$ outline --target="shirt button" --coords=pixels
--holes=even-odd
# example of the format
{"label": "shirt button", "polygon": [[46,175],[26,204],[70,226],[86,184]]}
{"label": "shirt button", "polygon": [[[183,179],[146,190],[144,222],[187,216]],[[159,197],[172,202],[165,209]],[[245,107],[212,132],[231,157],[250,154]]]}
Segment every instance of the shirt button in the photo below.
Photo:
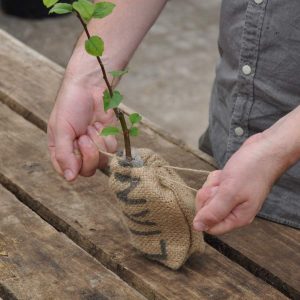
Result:
{"label": "shirt button", "polygon": [[252,71],[251,67],[248,65],[244,65],[242,68],[242,70],[243,74],[248,75],[250,75]]}
{"label": "shirt button", "polygon": [[257,4],[259,4],[263,3],[263,0],[255,0],[253,1]]}
{"label": "shirt button", "polygon": [[236,127],[234,130],[235,134],[238,136],[242,136],[244,134],[244,130],[240,127]]}

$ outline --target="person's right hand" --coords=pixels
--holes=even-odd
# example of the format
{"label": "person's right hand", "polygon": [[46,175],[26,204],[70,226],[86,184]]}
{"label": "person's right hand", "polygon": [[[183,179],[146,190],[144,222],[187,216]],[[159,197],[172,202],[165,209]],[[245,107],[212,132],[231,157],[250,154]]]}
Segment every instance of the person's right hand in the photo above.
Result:
{"label": "person's right hand", "polygon": [[115,119],[113,111],[104,112],[102,101],[103,93],[105,86],[100,87],[95,84],[89,84],[89,80],[83,80],[66,75],[57,97],[48,125],[48,147],[50,152],[52,164],[57,172],[64,176],[66,180],[71,181],[75,179],[79,174],[83,176],[92,176],[98,168],[104,167],[107,162],[107,157],[98,152],[98,148],[108,152],[116,152],[117,144],[115,137],[110,136],[106,138],[99,136],[99,133],[105,125],[112,123]]}

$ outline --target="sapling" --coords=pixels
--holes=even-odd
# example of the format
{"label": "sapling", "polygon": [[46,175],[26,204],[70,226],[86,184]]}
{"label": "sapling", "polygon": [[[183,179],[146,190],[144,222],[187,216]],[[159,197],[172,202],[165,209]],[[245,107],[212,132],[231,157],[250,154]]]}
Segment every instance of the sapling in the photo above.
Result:
{"label": "sapling", "polygon": [[[194,214],[194,194],[187,187],[182,180],[165,160],[150,149],[138,149],[133,158],[131,152],[130,137],[139,135],[137,125],[141,120],[141,116],[137,113],[130,114],[128,118],[119,107],[123,97],[119,91],[114,89],[108,78],[107,73],[101,57],[104,51],[104,43],[101,37],[96,35],[91,36],[87,26],[88,22],[94,18],[101,19],[109,15],[115,9],[115,4],[108,2],[93,3],[87,0],[76,0],[72,5],[68,3],[58,3],[58,0],[43,0],[44,4],[50,9],[50,13],[65,14],[72,13],[77,16],[87,36],[85,43],[85,51],[96,58],[101,69],[106,88],[103,94],[103,100],[104,112],[113,109],[120,123],[124,138],[126,161],[118,155],[114,155],[110,163],[111,171],[109,186],[117,198],[131,236],[131,244],[147,257],[151,259],[156,260],[173,269],[179,269],[193,252],[204,252],[204,245],[203,236],[191,230]],[[116,135],[122,131],[118,127],[108,126],[101,131],[101,136]],[[113,70],[108,72],[114,79],[123,76],[129,70]],[[129,120],[130,127],[127,126]]]}
{"label": "sapling", "polygon": [[106,89],[103,94],[103,101],[104,111],[106,112],[112,108],[121,126],[121,130],[115,126],[106,126],[100,133],[102,136],[117,135],[123,132],[126,159],[132,161],[131,144],[130,136],[137,136],[139,132],[136,126],[142,119],[138,113],[133,113],[128,117],[130,125],[130,127],[128,127],[126,119],[127,117],[119,107],[119,106],[123,99],[123,95],[117,90],[113,89],[112,83],[108,79],[108,73],[114,78],[119,78],[128,72],[128,70],[112,70],[107,72],[102,60],[102,56],[104,52],[104,41],[100,36],[96,35],[91,36],[87,25],[91,19],[102,19],[111,14],[116,6],[114,3],[108,2],[102,2],[94,3],[88,0],[79,0],[75,1],[71,4],[67,3],[59,2],[59,0],[43,0],[44,5],[50,9],[49,14],[73,14],[77,16],[86,34],[87,38],[85,42],[85,49],[88,54],[95,57],[99,64],[106,87]]}

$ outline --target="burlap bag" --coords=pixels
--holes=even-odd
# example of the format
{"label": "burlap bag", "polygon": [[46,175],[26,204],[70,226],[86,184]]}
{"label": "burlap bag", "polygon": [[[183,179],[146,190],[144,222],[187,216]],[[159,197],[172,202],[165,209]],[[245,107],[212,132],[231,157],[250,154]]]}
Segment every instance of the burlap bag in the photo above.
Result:
{"label": "burlap bag", "polygon": [[118,200],[131,236],[132,245],[150,259],[158,261],[170,268],[177,269],[182,266],[193,252],[204,252],[204,243],[202,234],[192,230],[192,223],[194,216],[194,200],[195,196],[190,190],[174,182],[184,183],[174,170],[161,167],[169,164],[158,155],[151,150],[147,149],[138,149],[133,161],[129,163],[125,161],[123,157],[119,155],[112,159],[110,166],[112,172],[109,183]]}

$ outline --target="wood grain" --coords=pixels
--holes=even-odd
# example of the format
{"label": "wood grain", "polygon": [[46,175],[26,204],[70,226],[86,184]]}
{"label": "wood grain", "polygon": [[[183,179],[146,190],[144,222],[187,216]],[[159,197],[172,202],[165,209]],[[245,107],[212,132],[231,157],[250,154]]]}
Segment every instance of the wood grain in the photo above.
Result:
{"label": "wood grain", "polygon": [[141,295],[118,278],[115,274],[108,270],[75,244],[63,234],[58,232],[27,207],[21,203],[10,193],[0,185],[0,282],[3,287],[1,296],[5,299],[75,299],[119,299],[145,299]]}
{"label": "wood grain", "polygon": [[[0,48],[0,89],[1,101],[41,128],[45,129],[47,119],[51,110],[63,73],[63,69],[11,37],[5,33],[0,31],[0,38],[2,42]],[[271,259],[268,252],[264,250],[265,241],[269,239],[268,232],[264,229],[272,223],[257,219],[254,224],[243,230],[243,235],[236,233],[217,239],[218,244],[214,243],[215,246],[226,250],[231,249],[236,249],[234,258],[241,264],[248,268],[245,264],[251,262],[261,267],[255,275],[263,277],[266,272],[271,279],[279,278],[282,290],[288,294],[299,291],[298,287],[299,273],[290,274],[285,272],[284,264],[296,269],[299,259],[299,251],[295,244],[299,245],[300,237],[288,228],[278,225],[279,227],[273,235],[273,245],[276,250],[282,236],[281,227],[293,234],[295,243],[281,249],[280,253],[273,251],[276,263],[274,265],[274,258]],[[213,160],[199,151],[191,149],[172,137],[168,136],[157,128],[151,129],[151,124],[147,122],[142,128],[142,137],[135,140],[135,146],[146,146],[158,151],[172,164],[179,166],[213,170]],[[200,187],[205,178],[197,178],[192,174],[182,174],[186,182],[193,187]],[[260,229],[258,234],[252,228],[257,225]],[[261,253],[257,253],[257,244],[261,245]],[[295,256],[289,255],[292,250]],[[280,257],[285,257],[284,263]]]}
{"label": "wood grain", "polygon": [[128,233],[123,224],[116,200],[111,196],[107,189],[107,177],[100,172],[94,177],[87,179],[82,178],[71,184],[67,183],[54,172],[48,160],[46,145],[46,135],[40,130],[4,105],[0,104],[0,158],[3,163],[1,167],[0,182],[26,204],[35,211],[58,230],[64,232],[80,246],[117,274],[146,297],[150,299],[195,299],[210,298],[215,299],[224,298],[237,299],[241,298],[258,299],[263,296],[267,299],[280,299],[284,296],[231,261],[209,246],[203,256],[194,256],[187,266],[183,267],[179,272],[172,271],[156,263],[151,262],[144,258],[131,247],[128,240]]}

